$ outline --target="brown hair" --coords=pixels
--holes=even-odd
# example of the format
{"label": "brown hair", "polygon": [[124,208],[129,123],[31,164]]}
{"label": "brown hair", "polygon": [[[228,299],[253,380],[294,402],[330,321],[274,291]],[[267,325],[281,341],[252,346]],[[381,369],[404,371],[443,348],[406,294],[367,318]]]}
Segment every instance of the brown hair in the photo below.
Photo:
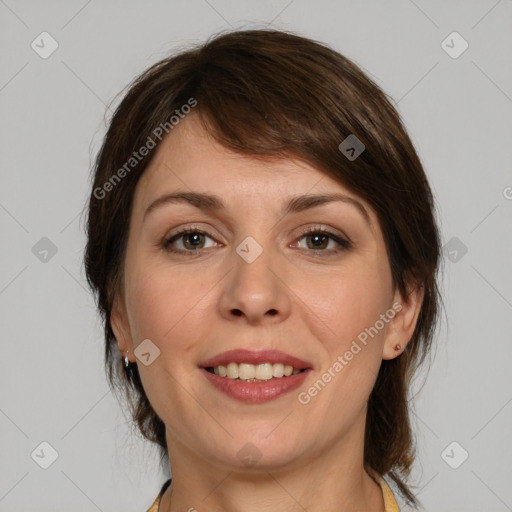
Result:
{"label": "brown hair", "polygon": [[[419,504],[406,483],[416,453],[410,423],[408,395],[412,377],[430,352],[438,315],[440,301],[437,282],[440,246],[432,193],[420,161],[397,112],[383,91],[352,62],[324,44],[287,32],[272,30],[248,30],[223,33],[194,48],[188,48],[155,64],[135,79],[114,114],[96,160],[88,212],[85,266],[88,282],[95,294],[104,325],[105,345],[105,367],[111,387],[124,391],[134,420],[145,438],[160,445],[162,462],[168,461],[165,426],[148,401],[135,364],[131,375],[125,376],[110,321],[114,296],[122,290],[124,259],[134,190],[154,151],[134,162],[130,160],[137,151],[155,141],[159,132],[172,130],[171,116],[194,101],[204,127],[224,146],[239,153],[260,158],[298,158],[326,172],[368,202],[377,214],[387,247],[394,285],[406,296],[411,286],[423,286],[424,297],[414,334],[404,352],[397,358],[383,361],[373,390],[369,398],[365,437],[364,464],[381,475],[389,474],[408,504]],[[339,150],[339,144],[350,135],[355,135],[366,148],[355,160],[350,160]]]}

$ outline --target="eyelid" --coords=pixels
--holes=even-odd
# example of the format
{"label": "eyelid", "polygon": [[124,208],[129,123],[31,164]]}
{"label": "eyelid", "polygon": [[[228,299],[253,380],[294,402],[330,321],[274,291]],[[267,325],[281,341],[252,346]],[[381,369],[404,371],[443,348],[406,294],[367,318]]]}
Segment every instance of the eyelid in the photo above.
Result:
{"label": "eyelid", "polygon": [[351,245],[352,245],[351,239],[342,231],[336,228],[331,227],[331,226],[323,224],[314,224],[313,226],[309,226],[302,229],[301,236],[314,232],[326,232],[326,234],[337,236],[343,239]]}
{"label": "eyelid", "polygon": [[177,239],[188,234],[196,232],[209,237],[217,243],[217,235],[212,234],[208,229],[200,227],[196,224],[192,224],[175,230],[171,230],[171,232],[166,232],[160,241],[159,245],[164,245],[174,238]]}
{"label": "eyelid", "polygon": [[[326,256],[335,255],[342,251],[352,248],[352,242],[348,236],[340,230],[326,225],[316,224],[301,228],[300,236],[294,237],[292,244],[296,244],[305,236],[319,233],[323,234],[339,245],[338,247],[329,249],[311,249],[297,248],[300,250],[314,254],[321,255],[322,252]],[[166,233],[161,240],[158,245],[169,252],[173,252],[178,254],[199,255],[201,252],[212,248],[200,248],[196,250],[170,249],[171,242],[174,242],[187,234],[198,233],[211,239],[219,246],[224,244],[218,242],[217,237],[207,230],[195,224],[192,224],[179,229],[175,232],[170,234]],[[290,231],[287,236],[291,235]]]}
{"label": "eyelid", "polygon": [[337,256],[342,252],[353,248],[353,244],[349,237],[339,230],[328,226],[318,224],[303,228],[301,234],[297,237],[293,243],[295,245],[304,237],[319,233],[326,236],[337,244],[337,247],[329,249],[308,249],[298,248],[298,249],[317,257],[322,257]]}

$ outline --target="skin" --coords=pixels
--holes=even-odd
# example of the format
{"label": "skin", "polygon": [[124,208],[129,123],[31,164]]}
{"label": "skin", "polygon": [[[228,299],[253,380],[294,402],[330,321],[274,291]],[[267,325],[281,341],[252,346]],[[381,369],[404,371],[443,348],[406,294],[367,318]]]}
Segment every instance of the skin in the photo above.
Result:
{"label": "skin", "polygon": [[[163,140],[136,188],[130,222],[123,289],[114,302],[111,320],[120,351],[137,363],[146,394],[165,426],[173,479],[160,504],[160,512],[184,510],[237,511],[385,511],[380,487],[363,469],[364,432],[367,403],[382,360],[399,356],[394,345],[400,344],[403,352],[413,333],[422,299],[420,291],[411,291],[406,302],[394,288],[383,236],[375,213],[368,204],[325,173],[302,162],[287,159],[264,161],[233,153],[218,144],[202,130],[196,114],[189,115]],[[211,385],[198,368],[199,363],[219,353],[236,348],[281,350],[311,363],[313,370],[301,388],[264,404],[245,404],[226,396]],[[298,401],[298,393],[308,389],[350,346],[353,340],[397,303],[403,307],[306,406]],[[226,205],[225,211],[206,211],[185,203],[166,203],[143,215],[150,204],[164,194],[179,191],[205,192],[219,196]],[[369,223],[359,209],[348,202],[337,201],[285,216],[281,211],[290,196],[334,192],[359,200],[368,213]],[[198,252],[197,256],[167,252],[161,241],[192,225],[193,229],[208,232],[198,240],[186,235],[175,240],[172,248]],[[314,234],[304,236],[302,229],[321,227],[350,240],[351,247],[332,253],[339,245],[332,239],[316,242]],[[160,355],[147,367],[135,358],[134,349],[147,338],[160,349]],[[249,264],[234,250],[249,235],[264,249],[256,260]],[[250,441],[262,455],[254,467],[246,467],[236,453]]]}

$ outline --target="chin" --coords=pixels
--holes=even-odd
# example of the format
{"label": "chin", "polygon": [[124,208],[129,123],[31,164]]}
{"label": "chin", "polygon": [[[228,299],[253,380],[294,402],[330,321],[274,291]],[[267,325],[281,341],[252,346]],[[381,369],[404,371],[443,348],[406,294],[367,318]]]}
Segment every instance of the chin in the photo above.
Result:
{"label": "chin", "polygon": [[218,459],[221,465],[225,465],[226,461],[230,461],[231,470],[250,470],[273,471],[284,469],[295,462],[299,454],[296,444],[289,435],[285,432],[282,438],[278,439],[274,438],[265,438],[272,429],[265,428],[265,434],[251,436],[247,435],[241,436],[237,436],[229,441],[228,445],[230,449],[226,451],[226,445],[223,446],[224,453],[213,456]]}

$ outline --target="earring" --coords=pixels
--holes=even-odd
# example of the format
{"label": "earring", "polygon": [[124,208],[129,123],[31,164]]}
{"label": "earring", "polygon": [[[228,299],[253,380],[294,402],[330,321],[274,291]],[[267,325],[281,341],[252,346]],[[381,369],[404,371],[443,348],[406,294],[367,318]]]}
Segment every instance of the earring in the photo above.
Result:
{"label": "earring", "polygon": [[128,360],[128,352],[130,351],[126,351],[124,358],[122,356],[122,361],[123,369],[128,380],[128,381],[132,382],[132,381],[134,374],[134,364]]}
{"label": "earring", "polygon": [[397,344],[394,348],[395,351],[400,351],[401,349],[401,345]]}

